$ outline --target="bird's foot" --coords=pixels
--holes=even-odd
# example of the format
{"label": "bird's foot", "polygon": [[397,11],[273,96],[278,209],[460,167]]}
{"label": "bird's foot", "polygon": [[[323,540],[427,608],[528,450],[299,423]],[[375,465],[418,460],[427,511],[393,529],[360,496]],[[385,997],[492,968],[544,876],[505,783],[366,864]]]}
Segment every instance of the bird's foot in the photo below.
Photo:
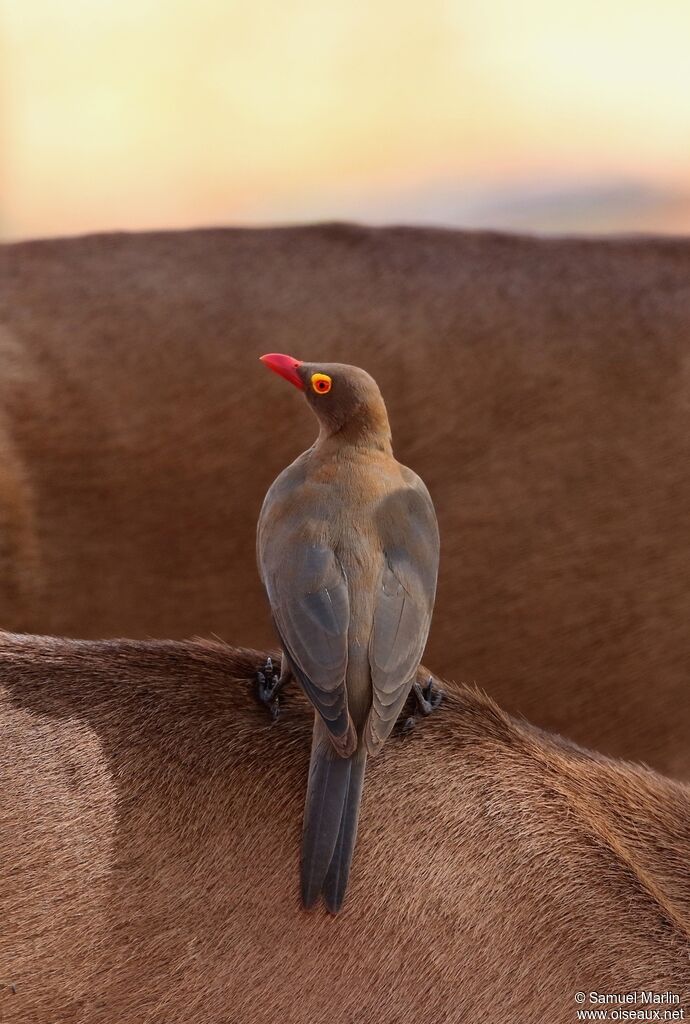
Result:
{"label": "bird's foot", "polygon": [[416,699],[419,712],[426,717],[439,707],[443,699],[443,691],[434,688],[434,681],[431,675],[423,686],[416,682],[413,684],[412,691]]}
{"label": "bird's foot", "polygon": [[272,659],[268,657],[264,666],[256,674],[256,695],[259,702],[265,706],[269,712],[272,722],[277,722],[280,712],[280,706],[278,696],[279,692],[287,679],[275,668]]}
{"label": "bird's foot", "polygon": [[401,728],[402,734],[407,734],[415,728],[419,715],[427,717],[441,705],[443,698],[443,691],[434,687],[434,678],[430,675],[426,683],[422,685],[417,682],[413,683],[411,694],[415,703],[415,712],[404,720]]}

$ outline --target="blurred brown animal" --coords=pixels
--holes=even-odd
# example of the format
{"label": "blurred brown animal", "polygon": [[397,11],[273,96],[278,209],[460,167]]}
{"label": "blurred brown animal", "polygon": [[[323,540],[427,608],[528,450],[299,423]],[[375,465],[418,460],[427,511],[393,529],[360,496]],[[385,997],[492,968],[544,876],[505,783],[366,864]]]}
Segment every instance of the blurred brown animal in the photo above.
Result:
{"label": "blurred brown animal", "polygon": [[407,738],[392,738],[370,768],[349,901],[340,918],[299,906],[298,851],[313,711],[296,687],[287,693],[284,719],[273,728],[249,692],[253,671],[266,655],[205,643],[76,642],[4,635],[0,640],[0,893],[0,1017],[8,1024],[276,1024],[348,1024],[353,1020],[392,1024],[439,1024],[462,1021],[573,1024],[576,992],[672,991],[690,1009],[690,789],[647,770],[592,754],[510,718],[488,699],[467,688],[452,687],[445,706]]}
{"label": "blurred brown animal", "polygon": [[272,642],[269,618],[254,564],[254,530],[262,498],[275,473],[310,442],[310,425],[293,412],[299,397],[270,387],[256,357],[273,350],[364,365],[380,383],[390,414],[398,458],[425,478],[439,513],[442,544],[438,597],[427,659],[442,673],[476,681],[503,705],[583,743],[690,777],[690,585],[690,241],[673,239],[551,240],[433,230],[330,226],[276,230],[222,230],[62,239],[5,246],[0,258],[0,626],[79,636],[238,636],[259,647]]}

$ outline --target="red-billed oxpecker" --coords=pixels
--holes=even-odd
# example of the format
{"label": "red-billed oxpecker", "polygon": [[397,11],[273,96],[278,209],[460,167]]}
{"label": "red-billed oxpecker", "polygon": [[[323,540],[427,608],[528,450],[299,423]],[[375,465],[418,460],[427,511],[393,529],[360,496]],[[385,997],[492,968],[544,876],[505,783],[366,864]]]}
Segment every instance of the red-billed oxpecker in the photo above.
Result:
{"label": "red-billed oxpecker", "polygon": [[261,356],[263,364],[302,390],[320,425],[317,441],[278,476],[266,495],[258,522],[257,553],[260,576],[266,589],[284,655],[279,679],[260,677],[268,704],[290,676],[297,679],[316,709],[305,811],[302,854],[302,897],[305,907],[312,907],[321,893],[332,914],[341,908],[353,852],[367,755],[379,753],[414,686],[418,701],[427,711],[436,704],[431,682],[425,690],[415,681],[429,631],[437,580],[440,538],[433,504],[421,478],[393,458],[388,415],[377,384],[364,370],[349,365],[306,363],[281,353]]}

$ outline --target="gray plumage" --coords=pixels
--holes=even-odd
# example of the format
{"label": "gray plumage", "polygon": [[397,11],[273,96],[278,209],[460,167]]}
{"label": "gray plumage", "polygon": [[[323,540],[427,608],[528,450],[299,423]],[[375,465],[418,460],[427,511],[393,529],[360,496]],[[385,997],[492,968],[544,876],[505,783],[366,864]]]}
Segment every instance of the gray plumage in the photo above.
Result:
{"label": "gray plumage", "polygon": [[[305,364],[291,359],[294,380],[281,362],[277,371],[303,389],[321,425],[317,442],[281,473],[268,491],[259,519],[257,538],[258,564],[289,670],[297,678],[316,710],[306,806],[302,858],[302,896],[309,907],[322,891],[329,910],[336,913],[342,903],[353,851],[367,755],[378,753],[392,729],[413,684],[428,636],[435,593],[439,552],[438,528],[432,503],[423,481],[393,458],[386,410],[375,382],[362,370],[340,364]],[[330,379],[329,393],[319,394],[310,384],[314,373]]]}

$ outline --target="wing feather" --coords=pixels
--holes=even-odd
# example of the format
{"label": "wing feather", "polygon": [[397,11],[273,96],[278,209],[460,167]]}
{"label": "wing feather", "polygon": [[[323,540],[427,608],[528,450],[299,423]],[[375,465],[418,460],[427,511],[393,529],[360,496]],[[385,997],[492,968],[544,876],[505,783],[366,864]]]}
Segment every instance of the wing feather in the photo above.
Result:
{"label": "wing feather", "polygon": [[430,626],[436,587],[439,555],[438,527],[432,503],[426,488],[419,478],[409,471],[410,485],[388,496],[379,520],[385,560],[378,583],[369,652],[372,681],[372,703],[365,729],[365,741],[371,754],[377,753],[390,733],[408,696],[424,651]]}
{"label": "wing feather", "polygon": [[348,709],[345,681],[348,660],[347,641],[350,613],[347,580],[333,550],[326,544],[301,540],[293,534],[288,545],[281,536],[263,545],[261,556],[263,575],[276,627],[285,651],[303,688],[321,716],[332,735],[351,744],[352,726]]}

